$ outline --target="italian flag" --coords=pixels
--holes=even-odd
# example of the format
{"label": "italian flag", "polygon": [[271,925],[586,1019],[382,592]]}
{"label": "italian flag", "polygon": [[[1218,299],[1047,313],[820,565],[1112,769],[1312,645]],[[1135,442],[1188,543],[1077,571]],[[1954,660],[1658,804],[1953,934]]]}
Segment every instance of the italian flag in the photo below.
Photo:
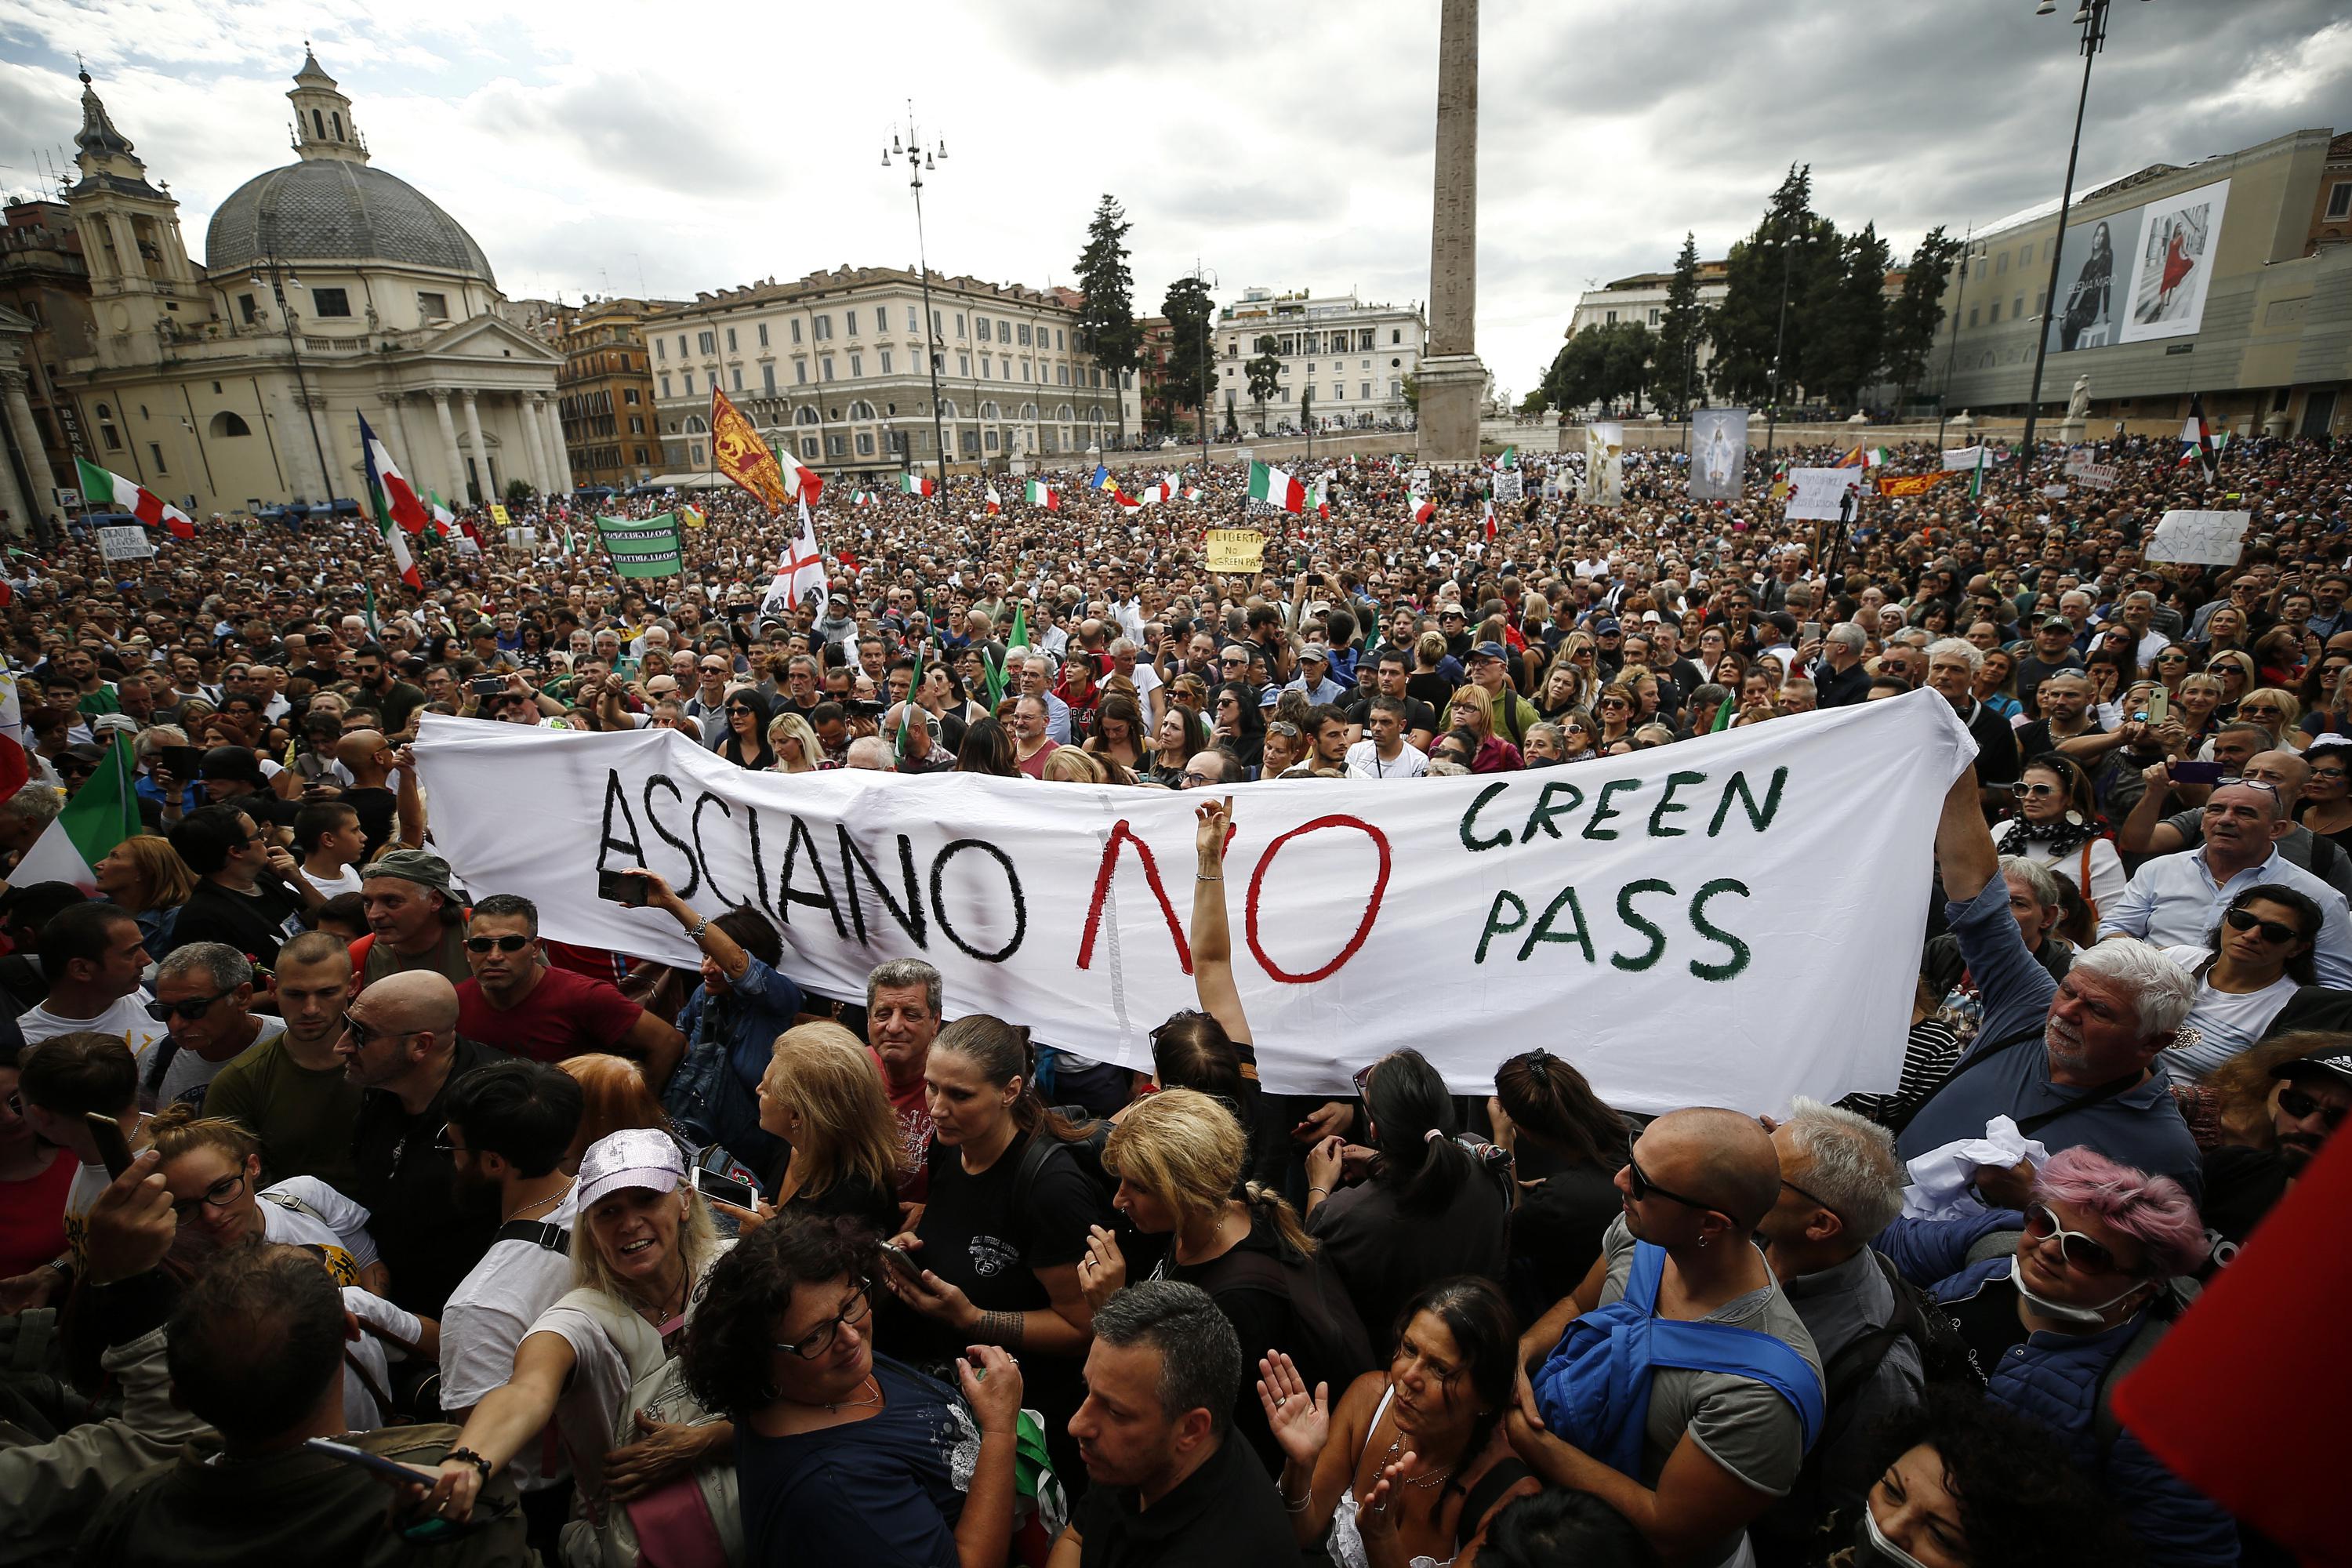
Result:
{"label": "italian flag", "polygon": [[902,493],[922,497],[928,497],[934,493],[936,488],[932,479],[927,476],[919,476],[910,471],[904,471],[900,477]]}
{"label": "italian flag", "polygon": [[133,788],[136,768],[128,737],[116,733],[108,754],[87,783],[74,794],[10,874],[11,886],[22,888],[42,881],[65,882],[90,894],[95,889],[94,866],[120,843],[143,830]]}
{"label": "italian flag", "polygon": [[1517,457],[1516,446],[1507,447],[1497,458],[1494,466],[1496,472],[1516,468]]}
{"label": "italian flag", "polygon": [[1202,492],[1199,486],[1186,487],[1181,492],[1183,499],[1189,501],[1197,500]]}
{"label": "italian flag", "polygon": [[446,540],[456,528],[456,516],[436,492],[428,492],[430,515],[433,528],[437,534]]}
{"label": "italian flag", "polygon": [[1055,490],[1042,481],[1033,479],[1026,482],[1024,498],[1028,504],[1048,510],[1055,510],[1058,506],[1060,497]]}
{"label": "italian flag", "polygon": [[1498,530],[1492,500],[1488,499],[1484,502],[1483,532],[1485,539],[1491,541],[1496,537]]}
{"label": "italian flag", "polygon": [[1302,513],[1305,504],[1305,489],[1302,484],[1290,475],[1267,464],[1253,460],[1249,472],[1248,495],[1250,500],[1262,500],[1280,510],[1293,513]]}
{"label": "italian flag", "polygon": [[1887,458],[1886,450],[1882,447],[1871,447],[1866,450],[1864,461],[1866,468],[1880,468],[1885,465]]}
{"label": "italian flag", "polygon": [[1312,489],[1311,500],[1313,508],[1318,517],[1328,517],[1328,479],[1318,479]]}
{"label": "italian flag", "polygon": [[130,514],[150,528],[163,526],[174,537],[184,539],[194,538],[194,524],[188,515],[135,482],[77,458],[80,489],[87,503]]}
{"label": "italian flag", "polygon": [[782,471],[788,497],[811,505],[817,504],[824,486],[822,477],[798,461],[780,445],[774,453]]}
{"label": "italian flag", "polygon": [[1413,505],[1412,512],[1412,522],[1417,525],[1428,522],[1433,516],[1435,508],[1433,499],[1424,498]]}
{"label": "italian flag", "polygon": [[1001,499],[991,482],[984,488],[984,499],[986,514],[992,516],[999,515],[1002,509]]}
{"label": "italian flag", "polygon": [[401,579],[412,588],[422,588],[422,578],[408,548],[404,534],[422,532],[429,519],[422,503],[384,447],[362,417],[360,429],[372,509]]}
{"label": "italian flag", "polygon": [[854,507],[865,507],[878,504],[877,498],[871,492],[860,490],[853,493],[852,503]]}

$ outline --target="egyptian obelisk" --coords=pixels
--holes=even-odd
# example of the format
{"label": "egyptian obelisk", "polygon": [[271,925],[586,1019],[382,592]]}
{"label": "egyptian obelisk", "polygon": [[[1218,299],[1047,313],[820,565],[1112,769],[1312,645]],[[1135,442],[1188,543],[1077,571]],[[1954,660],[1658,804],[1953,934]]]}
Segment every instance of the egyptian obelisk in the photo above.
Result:
{"label": "egyptian obelisk", "polygon": [[1441,0],[1428,346],[1418,371],[1418,455],[1425,465],[1470,462],[1478,457],[1479,413],[1487,374],[1475,349],[1476,244],[1476,150],[1478,34],[1478,0]]}

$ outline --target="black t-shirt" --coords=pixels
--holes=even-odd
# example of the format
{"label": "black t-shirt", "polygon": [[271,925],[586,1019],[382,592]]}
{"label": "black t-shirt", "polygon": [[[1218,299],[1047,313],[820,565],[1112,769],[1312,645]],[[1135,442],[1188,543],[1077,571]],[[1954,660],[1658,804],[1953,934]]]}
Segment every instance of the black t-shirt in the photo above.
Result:
{"label": "black t-shirt", "polygon": [[1213,1455],[1148,1509],[1139,1508],[1136,1488],[1093,1487],[1073,1508],[1072,1523],[1081,1540],[1080,1568],[1161,1568],[1209,1564],[1221,1568],[1295,1568],[1301,1558],[1275,1482],[1257,1465],[1251,1450],[1229,1432]]}
{"label": "black t-shirt", "polygon": [[[1436,711],[1430,703],[1409,695],[1404,700],[1407,710],[1403,728],[1407,731],[1424,730],[1434,735],[1437,730]],[[1348,722],[1361,727],[1368,727],[1372,701],[1377,693],[1369,693],[1348,704],[1344,711]]]}
{"label": "black t-shirt", "polygon": [[1426,704],[1432,712],[1433,724],[1435,713],[1444,710],[1449,703],[1454,688],[1435,671],[1418,671],[1407,678],[1408,697]]}
{"label": "black t-shirt", "polygon": [[210,879],[200,882],[180,911],[173,931],[173,949],[201,942],[224,942],[264,967],[274,968],[279,947],[302,931],[297,916],[299,902],[267,880],[258,882],[250,895],[235,892]]}
{"label": "black t-shirt", "polygon": [[369,1229],[391,1274],[389,1300],[413,1313],[440,1319],[449,1296],[488,1250],[499,1221],[495,1208],[471,1210],[459,1206],[452,1186],[453,1155],[436,1146],[448,1121],[444,1107],[449,1084],[476,1067],[509,1059],[507,1052],[459,1037],[444,1085],[421,1114],[410,1117],[396,1096],[379,1089],[365,1090],[353,1133],[353,1173],[343,1191],[371,1212]]}
{"label": "black t-shirt", "polygon": [[1397,1201],[1393,1188],[1374,1181],[1342,1189],[1318,1206],[1307,1227],[1323,1245],[1320,1256],[1336,1271],[1355,1305],[1375,1355],[1385,1359],[1395,1342],[1398,1315],[1406,1301],[1431,1281],[1464,1273],[1498,1277],[1505,1262],[1507,1208],[1504,1195],[1494,1177],[1480,1170],[1468,1173],[1444,1207],[1408,1213]]}
{"label": "black t-shirt", "polygon": [[1322,1380],[1340,1388],[1333,1369],[1311,1365],[1286,1292],[1270,1287],[1257,1268],[1244,1272],[1238,1254],[1259,1254],[1280,1265],[1286,1250],[1276,1228],[1263,1214],[1254,1216],[1251,1233],[1226,1253],[1201,1264],[1183,1264],[1170,1252],[1152,1277],[1191,1283],[1208,1293],[1234,1329],[1241,1348],[1244,1376],[1234,1403],[1233,1433],[1258,1455],[1271,1474],[1278,1474],[1283,1461],[1255,1390],[1255,1368],[1259,1359],[1276,1348],[1293,1356],[1309,1387]]}
{"label": "black t-shirt", "polygon": [[1564,1167],[1522,1193],[1508,1219],[1506,1282],[1514,1305],[1521,1310],[1523,1321],[1531,1321],[1577,1288],[1600,1255],[1607,1229],[1623,1210],[1612,1172],[1581,1165]]}

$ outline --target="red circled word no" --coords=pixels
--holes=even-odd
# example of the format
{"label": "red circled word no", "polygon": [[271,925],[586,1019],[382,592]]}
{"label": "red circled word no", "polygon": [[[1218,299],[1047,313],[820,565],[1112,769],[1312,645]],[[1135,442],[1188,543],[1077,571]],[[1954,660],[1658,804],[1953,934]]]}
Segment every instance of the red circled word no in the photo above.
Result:
{"label": "red circled word no", "polygon": [[[1346,963],[1361,948],[1376,921],[1391,871],[1391,852],[1388,839],[1378,828],[1358,818],[1343,815],[1332,815],[1310,820],[1274,838],[1259,860],[1249,883],[1245,906],[1245,939],[1252,953],[1269,976],[1286,984],[1304,984],[1326,978]],[[1325,965],[1301,974],[1283,970],[1267,955],[1259,938],[1260,897],[1265,876],[1281,848],[1291,840],[1321,829],[1341,827],[1357,829],[1370,838],[1379,854],[1378,872],[1360,921],[1346,944]]]}

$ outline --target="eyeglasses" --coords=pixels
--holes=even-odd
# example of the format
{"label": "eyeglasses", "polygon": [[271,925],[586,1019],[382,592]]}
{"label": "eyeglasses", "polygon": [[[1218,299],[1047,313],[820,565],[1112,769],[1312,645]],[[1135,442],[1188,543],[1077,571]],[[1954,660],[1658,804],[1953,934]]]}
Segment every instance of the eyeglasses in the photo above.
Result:
{"label": "eyeglasses", "polygon": [[2291,1118],[2299,1121],[2306,1120],[2315,1114],[2321,1115],[2324,1127],[2332,1132],[2344,1123],[2352,1107],[2326,1104],[2291,1084],[2282,1087],[2278,1099],[2279,1108]]}
{"label": "eyeglasses", "polygon": [[498,936],[470,936],[464,939],[464,947],[470,952],[486,954],[494,949],[509,953],[519,952],[529,946],[534,939],[521,934],[510,933]]}
{"label": "eyeglasses", "polygon": [[2063,793],[2058,785],[2047,784],[2032,784],[2021,782],[2011,785],[2013,795],[2020,799],[2053,796]]}
{"label": "eyeglasses", "polygon": [[2214,788],[2237,787],[2252,788],[2269,793],[2274,799],[2281,798],[2279,790],[2275,785],[2261,779],[2248,776],[2234,776],[2221,778],[2216,782]]}
{"label": "eyeglasses", "polygon": [[175,1017],[184,1020],[193,1020],[201,1016],[212,1006],[231,993],[224,991],[206,997],[191,997],[171,1002],[152,1000],[146,1004],[147,1015],[154,1021],[167,1024]]}
{"label": "eyeglasses", "polygon": [[1199,787],[1211,782],[1207,776],[1197,772],[1189,770],[1181,774],[1181,783],[1184,788]]}
{"label": "eyeglasses", "polygon": [[1843,1215],[1836,1206],[1798,1184],[1782,1178],[1780,1184],[1782,1187],[1795,1193],[1805,1200],[1843,1220]]}
{"label": "eyeglasses", "polygon": [[2061,1258],[2068,1267],[2087,1273],[2120,1272],[2120,1265],[2112,1249],[2086,1234],[2065,1229],[2049,1206],[2037,1204],[2026,1209],[2023,1235],[2036,1244],[2056,1238]]}
{"label": "eyeglasses", "polygon": [[1653,1195],[1664,1198],[1702,1213],[1720,1212],[1715,1205],[1664,1189],[1650,1182],[1629,1150],[1626,1166],[1632,1195],[1635,1201],[1643,1201]]}
{"label": "eyeglasses", "polygon": [[856,1293],[836,1316],[794,1342],[772,1342],[772,1348],[803,1360],[815,1360],[831,1349],[839,1329],[845,1325],[853,1326],[866,1320],[872,1309],[871,1280],[860,1280],[855,1288]]}
{"label": "eyeglasses", "polygon": [[2241,705],[2240,713],[2247,717],[2264,717],[2276,718],[2282,716],[2283,710],[2274,705],[2248,703]]}
{"label": "eyeglasses", "polygon": [[2294,928],[2280,922],[2262,919],[2244,909],[2233,909],[2226,912],[2224,920],[2235,931],[2245,931],[2259,929],[2263,941],[2273,944],[2283,944],[2301,941],[2302,933]]}
{"label": "eyeglasses", "polygon": [[173,1200],[172,1207],[177,1219],[184,1223],[192,1218],[201,1206],[225,1207],[233,1203],[245,1188],[246,1176],[240,1172],[214,1182],[197,1199]]}

